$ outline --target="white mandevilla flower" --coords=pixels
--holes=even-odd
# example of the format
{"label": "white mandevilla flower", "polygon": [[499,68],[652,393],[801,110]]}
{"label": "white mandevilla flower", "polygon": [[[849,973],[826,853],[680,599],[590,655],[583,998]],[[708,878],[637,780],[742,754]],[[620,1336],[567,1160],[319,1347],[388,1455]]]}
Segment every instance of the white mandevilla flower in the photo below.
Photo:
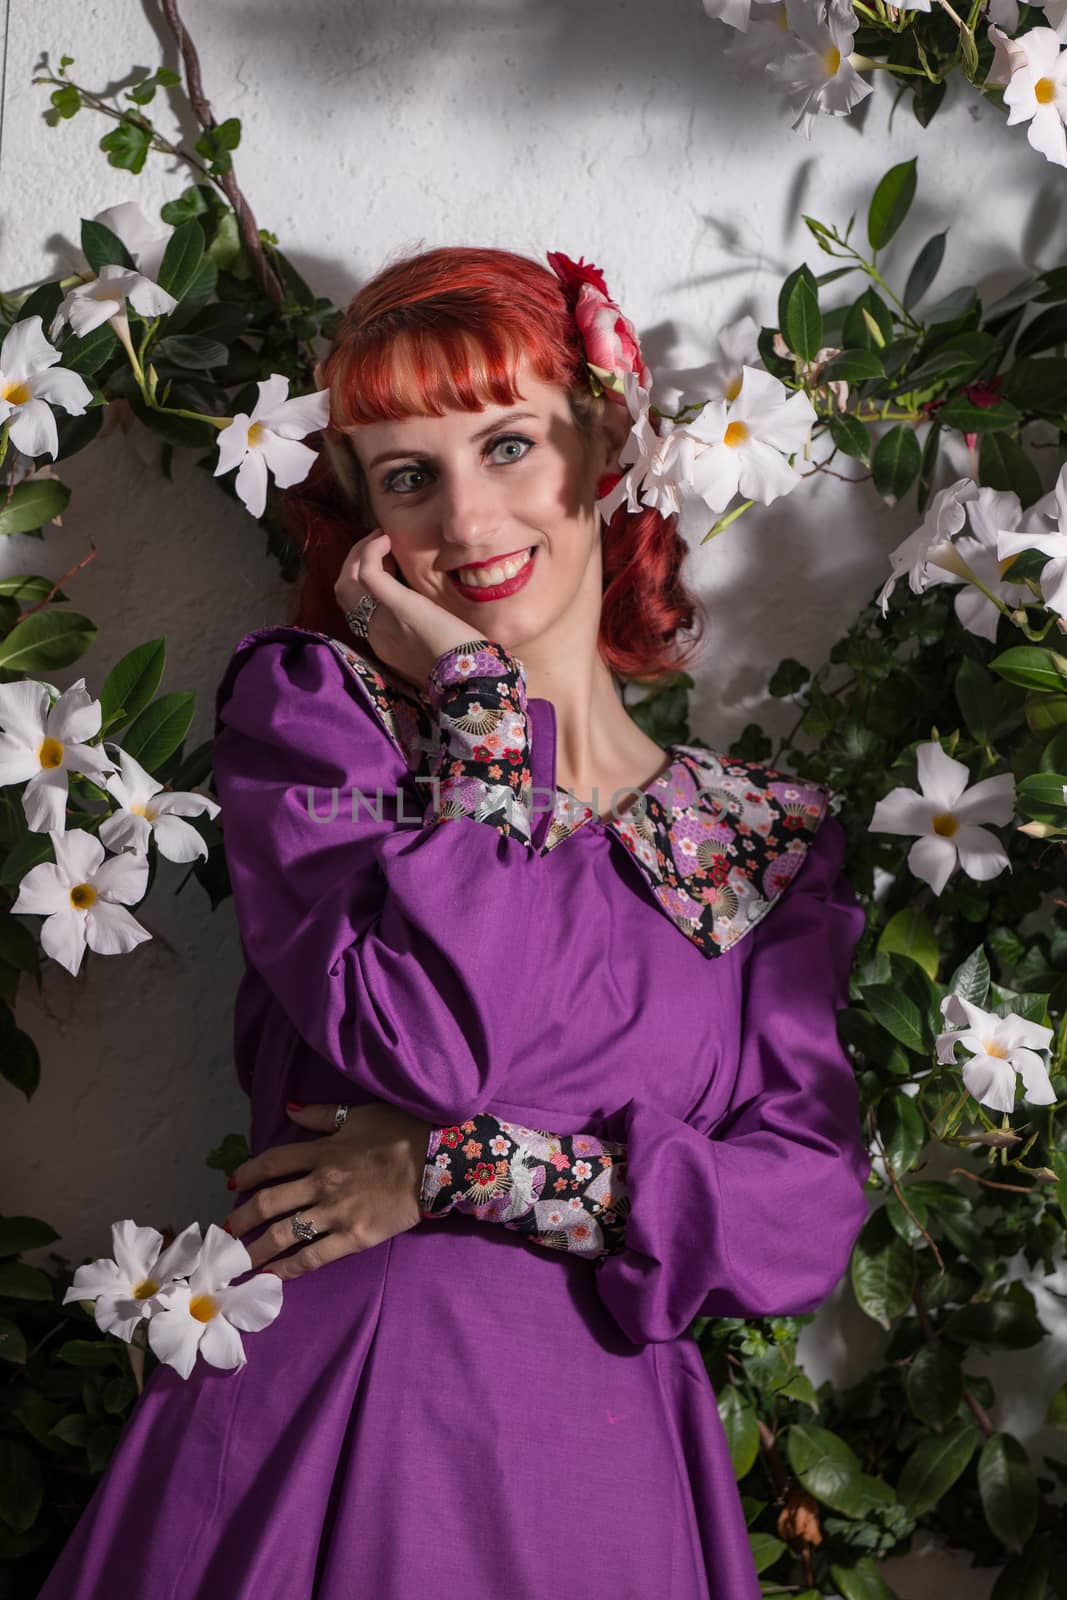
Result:
{"label": "white mandevilla flower", "polygon": [[745,367],[762,367],[758,344],[760,328],[754,318],[747,314],[720,330],[717,337],[718,357],[709,364],[708,377],[720,392],[720,397],[730,403],[736,399],[742,387]]}
{"label": "white mandevilla flower", "polygon": [[72,415],[83,415],[93,393],[79,375],[56,365],[61,359],[60,352],[44,337],[42,317],[34,315],[11,325],[0,346],[0,425],[7,424],[9,437],[14,446],[28,458],[48,454],[55,460],[58,450],[58,431],[51,406],[59,406]]}
{"label": "white mandevilla flower", "polygon": [[940,1033],[936,1039],[937,1060],[944,1065],[955,1064],[955,1043],[960,1042],[971,1056],[962,1066],[963,1081],[974,1099],[1004,1113],[1013,1111],[1018,1074],[1023,1080],[1026,1101],[1036,1105],[1052,1104],[1057,1099],[1048,1072],[1037,1051],[1049,1049],[1054,1031],[1009,1011],[1004,1017],[984,1010],[954,992],[944,996],[940,1008],[947,1021],[963,1024],[963,1027]]}
{"label": "white mandevilla flower", "polygon": [[219,459],[214,473],[216,477],[237,467],[236,492],[252,515],[259,519],[265,510],[269,471],[281,488],[304,481],[316,458],[316,451],[296,441],[326,425],[329,419],[329,388],[288,399],[289,378],[273,373],[268,379],[258,381],[259,398],[251,414],[238,413],[219,435]]}
{"label": "white mandevilla flower", "polygon": [[90,698],[82,677],[51,703],[48,685],[27,679],[0,686],[0,787],[28,780],[21,799],[29,830],[39,832],[64,831],[69,772],[75,771],[99,782],[116,767],[101,747],[84,742],[101,729],[101,702]]}
{"label": "white mandevilla flower", "polygon": [[1019,38],[1008,41],[1001,35],[1001,48],[994,65],[1001,71],[1008,69],[1011,75],[1003,91],[1004,104],[1009,107],[1008,126],[1028,122],[1027,137],[1031,146],[1052,162],[1067,166],[1067,135],[1064,124],[1067,119],[1067,53],[1056,30],[1050,27],[1032,28]]}
{"label": "white mandevilla flower", "polygon": [[[742,32],[747,32],[750,25],[753,0],[703,0],[703,7],[706,15],[710,18],[723,21],[733,28]],[[759,5],[767,4],[767,0],[754,0]]]}
{"label": "white mandevilla flower", "polygon": [[968,787],[970,775],[967,766],[949,755],[937,740],[918,745],[916,754],[920,792],[899,785],[877,802],[867,831],[919,836],[908,853],[907,862],[910,872],[940,895],[957,864],[973,879],[986,882],[1011,864],[999,841],[980,824],[987,823],[1003,824],[1011,821],[1014,813],[1015,781],[1011,772],[988,777]]}
{"label": "white mandevilla flower", "polygon": [[800,390],[791,393],[772,375],[745,365],[742,386],[735,402],[710,400],[696,417],[678,428],[696,443],[687,485],[714,512],[722,512],[737,493],[766,505],[792,490],[801,479],[785,457],[807,446],[817,414],[808,396]]}
{"label": "white mandevilla flower", "polygon": [[691,455],[687,449],[683,431],[664,420],[662,435],[656,434],[649,411],[650,393],[632,370],[623,376],[623,390],[633,425],[619,455],[620,463],[628,468],[610,491],[596,503],[605,524],[609,523],[619,505],[625,502],[630,512],[638,512],[643,504],[655,508],[665,517],[679,510],[684,477]]}
{"label": "white mandevilla flower", "polygon": [[791,37],[789,43],[766,66],[766,73],[786,90],[797,116],[792,125],[811,139],[817,114],[845,115],[872,92],[872,86],[863,80],[852,61],[852,40],[859,22],[850,6],[832,4],[826,7],[787,1],[787,15]]}
{"label": "white mandevilla flower", "polygon": [[199,1224],[194,1222],[164,1250],[163,1237],[155,1228],[136,1225],[130,1218],[112,1224],[113,1259],[104,1257],[78,1267],[61,1303],[93,1300],[95,1320],[102,1330],[129,1342],[141,1322],[152,1315],[158,1306],[157,1294],[175,1278],[186,1275],[196,1267],[202,1245]]}
{"label": "white mandevilla flower", "polygon": [[247,1361],[238,1331],[257,1331],[271,1324],[280,1312],[283,1294],[283,1280],[275,1273],[258,1273],[238,1286],[231,1281],[253,1265],[246,1247],[212,1222],[208,1228],[199,1259],[187,1282],[176,1282],[160,1292],[147,1326],[148,1343],[159,1359],[175,1368],[184,1379],[189,1377],[199,1350],[210,1365],[225,1369],[241,1368]]}
{"label": "white mandevilla flower", "polygon": [[1002,491],[983,486],[967,504],[967,513],[972,533],[958,535],[952,547],[962,564],[961,570],[948,572],[933,565],[929,568],[928,585],[955,584],[960,586],[953,606],[961,625],[972,633],[994,644],[1002,611],[971,579],[972,574],[992,593],[1013,609],[1030,597],[1025,585],[1012,582],[1004,576],[1003,569],[1010,562],[1000,560],[997,551],[998,528],[1010,521],[1019,526],[1032,520],[1029,513],[1023,513],[1018,495],[1013,491]]}
{"label": "white mandevilla flower", "polygon": [[50,956],[77,976],[87,946],[100,955],[124,954],[152,936],[125,907],[142,899],[148,885],[148,856],[126,852],[106,858],[100,841],[82,828],[74,828],[64,832],[50,831],[56,862],[41,862],[26,873],[11,911],[44,916],[40,932],[41,947]]}
{"label": "white mandevilla flower", "polygon": [[889,600],[897,581],[907,573],[911,591],[918,594],[943,577],[968,576],[953,546],[953,541],[966,522],[966,504],[977,496],[978,487],[971,479],[962,478],[935,494],[928,508],[923,521],[890,555],[891,575],[880,592],[878,600],[883,616],[887,615]]}
{"label": "white mandevilla flower", "polygon": [[1067,616],[1067,465],[1060,472],[1054,491],[1031,508],[1031,512],[1058,519],[1057,531],[1041,531],[1040,525],[999,530],[997,538],[998,557],[1009,558],[1031,548],[1052,558],[1043,566],[1038,580],[1043,600],[1048,608],[1061,617]]}
{"label": "white mandevilla flower", "polygon": [[75,335],[82,336],[109,321],[128,349],[132,348],[126,306],[127,299],[141,316],[148,318],[170,313],[177,305],[178,301],[155,281],[171,230],[158,236],[135,203],[125,202],[96,214],[93,220],[102,223],[118,236],[137,265],[135,271],[121,264],[103,264],[94,279],[74,286],[63,299],[50,325],[49,336],[53,339],[68,321]]}
{"label": "white mandevilla flower", "polygon": [[208,856],[208,846],[197,830],[180,819],[205,813],[212,818],[220,812],[220,805],[208,797],[194,792],[169,792],[126,751],[116,748],[121,774],[113,774],[104,786],[119,803],[118,809],[100,824],[99,837],[109,850],[118,851],[129,848],[138,853],[146,852],[153,833],[159,853],[173,862],[184,863]]}

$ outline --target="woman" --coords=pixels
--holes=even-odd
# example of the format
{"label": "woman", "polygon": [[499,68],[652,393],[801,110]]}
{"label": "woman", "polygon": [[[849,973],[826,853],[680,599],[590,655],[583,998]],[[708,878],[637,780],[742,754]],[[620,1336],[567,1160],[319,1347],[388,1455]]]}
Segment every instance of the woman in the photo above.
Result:
{"label": "woman", "polygon": [[233,1031],[238,1072],[252,1103],[252,1159],[239,1169],[230,1229],[286,1286],[281,1314],[247,1341],[244,1367],[154,1370],[104,1478],[43,1591],[43,1600],[198,1600],[410,1600],[430,1588],[542,1600],[561,1591],[590,1600],[756,1600],[760,1590],[715,1397],[689,1326],[696,1316],[758,1316],[813,1311],[842,1274],[867,1209],[855,1079],[835,1027],[864,913],[842,872],[843,834],[826,788],[694,745],[658,746],[625,712],[618,681],[655,678],[689,657],[678,641],[698,613],[678,574],[685,549],[671,518],[620,507],[603,530],[596,510],[630,418],[587,384],[594,321],[635,373],[641,353],[594,269],[550,255],[551,271],[508,251],[441,248],[391,264],[356,295],[321,372],[332,393],[326,457],[291,509],[307,519],[306,576],[296,624],[260,628],[238,643],[219,688],[215,770],[245,970]]}

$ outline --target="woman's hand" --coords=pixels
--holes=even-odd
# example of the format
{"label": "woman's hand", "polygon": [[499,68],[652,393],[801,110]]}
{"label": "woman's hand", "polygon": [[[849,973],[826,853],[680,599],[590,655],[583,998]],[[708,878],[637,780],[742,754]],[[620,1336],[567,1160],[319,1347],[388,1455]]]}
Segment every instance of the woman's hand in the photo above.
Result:
{"label": "woman's hand", "polygon": [[447,650],[480,635],[479,630],[398,579],[398,568],[388,535],[378,529],[352,544],[333,590],[341,610],[353,612],[360,598],[369,592],[378,603],[368,626],[368,641],[376,657],[408,680],[423,686],[436,659]]}
{"label": "woman's hand", "polygon": [[[414,1226],[421,1220],[420,1195],[431,1124],[391,1105],[379,1101],[352,1107],[344,1124],[334,1132],[336,1102],[288,1109],[290,1117],[302,1126],[327,1132],[322,1139],[270,1147],[234,1170],[231,1186],[248,1191],[265,1180],[293,1177],[290,1181],[268,1184],[230,1214],[223,1225],[237,1239],[268,1219],[278,1218],[247,1249],[254,1268],[266,1264],[283,1279],[294,1278],[348,1254],[368,1249]],[[322,1235],[282,1261],[274,1258],[296,1244],[290,1218],[300,1210]]]}

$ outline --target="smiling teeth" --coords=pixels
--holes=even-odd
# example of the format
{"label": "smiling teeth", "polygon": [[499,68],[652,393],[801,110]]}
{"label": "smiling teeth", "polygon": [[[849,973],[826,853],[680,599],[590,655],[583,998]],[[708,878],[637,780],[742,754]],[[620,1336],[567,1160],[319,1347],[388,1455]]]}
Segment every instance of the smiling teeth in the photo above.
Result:
{"label": "smiling teeth", "polygon": [[490,587],[506,581],[518,573],[531,559],[531,553],[529,549],[523,553],[494,564],[490,567],[464,568],[456,569],[453,575],[465,585],[475,587]]}

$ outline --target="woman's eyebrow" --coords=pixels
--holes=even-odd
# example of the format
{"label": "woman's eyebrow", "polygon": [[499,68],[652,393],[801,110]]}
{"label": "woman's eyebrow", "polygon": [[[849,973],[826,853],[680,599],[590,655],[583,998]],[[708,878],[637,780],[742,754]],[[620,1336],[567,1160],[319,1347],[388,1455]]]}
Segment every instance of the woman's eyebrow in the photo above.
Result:
{"label": "woman's eyebrow", "polygon": [[[537,414],[527,411],[515,411],[498,418],[487,426],[470,436],[471,442],[476,442],[506,425],[525,419],[537,420]],[[392,449],[381,453],[370,462],[367,471],[372,470],[385,461],[413,456],[417,456],[423,459],[431,459],[433,453],[414,449]]]}

